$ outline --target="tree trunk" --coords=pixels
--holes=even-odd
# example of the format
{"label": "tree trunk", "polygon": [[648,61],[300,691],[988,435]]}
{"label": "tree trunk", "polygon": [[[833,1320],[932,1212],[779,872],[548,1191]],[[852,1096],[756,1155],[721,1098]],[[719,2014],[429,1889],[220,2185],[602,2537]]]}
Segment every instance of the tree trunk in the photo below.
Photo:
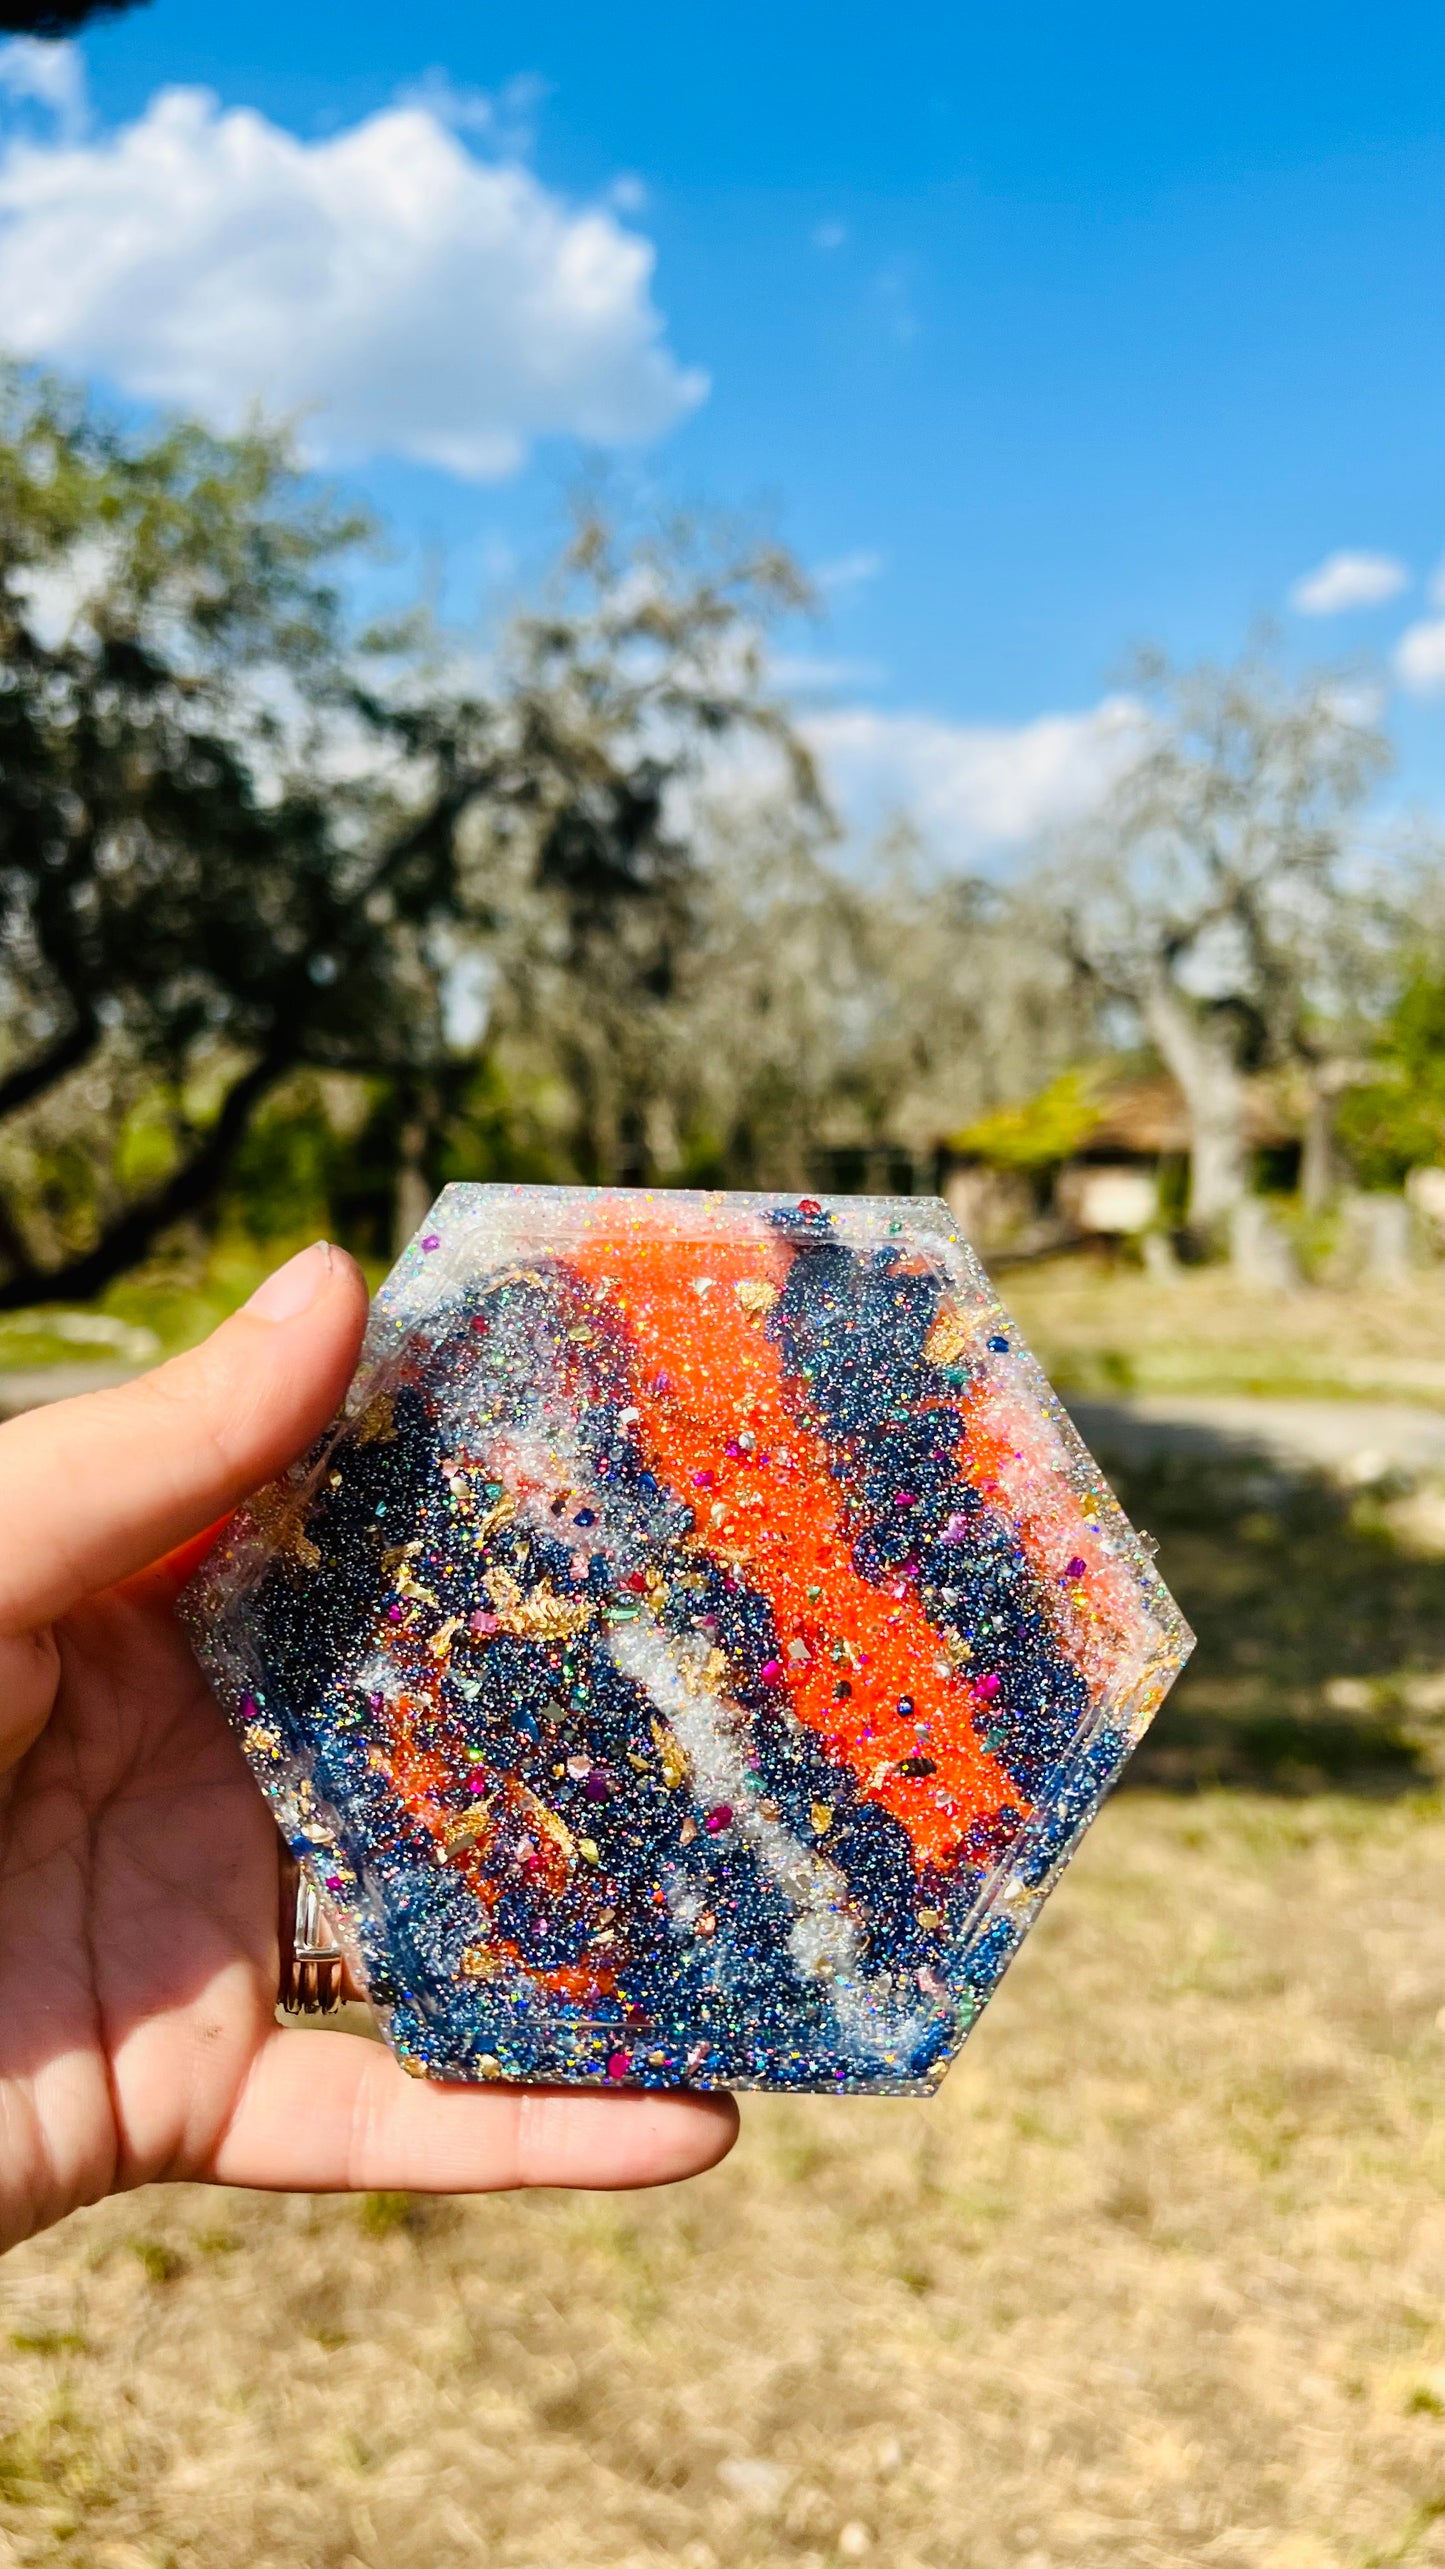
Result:
{"label": "tree trunk", "polygon": [[1274,1291],[1295,1291],[1302,1280],[1291,1243],[1262,1198],[1245,1196],[1236,1206],[1231,1224],[1231,1263],[1240,1282]]}
{"label": "tree trunk", "polygon": [[401,1129],[393,1201],[393,1255],[399,1256],[420,1228],[432,1202],[432,1191],[425,1164],[428,1136],[426,1123],[420,1113],[407,1118]]}
{"label": "tree trunk", "polygon": [[1318,1215],[1327,1209],[1335,1190],[1333,1139],[1334,1098],[1324,1080],[1317,1078],[1312,1083],[1300,1165],[1300,1193],[1302,1209],[1308,1215]]}
{"label": "tree trunk", "polygon": [[1147,1029],[1183,1094],[1190,1125],[1190,1185],[1187,1216],[1191,1230],[1214,1242],[1225,1236],[1234,1210],[1248,1192],[1248,1168],[1243,1126],[1244,1090],[1234,1057],[1231,1031],[1227,1023],[1211,1019],[1179,992],[1161,968],[1148,990],[1144,1010]]}
{"label": "tree trunk", "polygon": [[1354,1194],[1345,1201],[1345,1265],[1354,1271],[1349,1280],[1377,1286],[1396,1287],[1407,1283],[1412,1269],[1414,1248],[1410,1205],[1405,1197],[1382,1192]]}

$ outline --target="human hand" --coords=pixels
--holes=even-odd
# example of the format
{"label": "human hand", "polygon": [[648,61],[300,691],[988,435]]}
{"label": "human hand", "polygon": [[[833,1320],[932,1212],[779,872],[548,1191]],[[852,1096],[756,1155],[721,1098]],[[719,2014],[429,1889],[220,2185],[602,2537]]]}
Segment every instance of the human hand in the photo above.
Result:
{"label": "human hand", "polygon": [[173,1601],[199,1550],[194,1539],[305,1448],[336,1409],[354,1366],[365,1314],[365,1283],[345,1253],[317,1244],[284,1267],[202,1346],[127,1386],[56,1405],[0,1427],[0,2248],[107,2194],[164,2178],[301,2190],[481,2191],[520,2185],[620,2187],[670,2181],[713,2165],[736,2136],[730,2098],[447,2087],[410,2080],[381,2046],[351,2035],[276,2025],[278,1833],[174,1619]]}

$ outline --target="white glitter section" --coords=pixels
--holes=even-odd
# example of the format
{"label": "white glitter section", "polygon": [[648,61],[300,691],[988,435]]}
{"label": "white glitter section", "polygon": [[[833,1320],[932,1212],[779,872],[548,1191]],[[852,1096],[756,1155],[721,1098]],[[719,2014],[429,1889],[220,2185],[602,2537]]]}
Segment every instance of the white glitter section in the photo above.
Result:
{"label": "white glitter section", "polygon": [[[642,1688],[689,1758],[695,1804],[701,1815],[725,1803],[733,1812],[732,1826],[750,1845],[794,1912],[788,1947],[799,1976],[829,1983],[831,2008],[845,2039],[877,2059],[912,2048],[936,2020],[937,2008],[920,2008],[908,1987],[889,1974],[865,1974],[845,1877],[839,1869],[795,1838],[780,1820],[766,1811],[746,1764],[747,1716],[705,1682],[701,1673],[712,1653],[706,1637],[674,1637],[650,1610],[639,1603],[635,1616],[608,1626],[601,1643],[622,1674]],[[567,1528],[578,1551],[602,1555],[614,1568],[625,1549],[605,1523],[606,1492],[589,1477],[580,1450],[511,1435],[488,1452],[485,1468],[506,1487],[529,1522],[556,1541],[559,1530],[550,1502],[562,1492],[596,1510],[599,1522],[590,1528]]]}
{"label": "white glitter section", "polygon": [[745,1716],[730,1701],[700,1683],[681,1646],[651,1615],[610,1629],[603,1645],[621,1671],[648,1694],[690,1759],[698,1807],[731,1806],[733,1829],[747,1841],[795,1913],[788,1946],[799,1976],[831,1982],[830,2003],[842,2033],[859,2048],[880,2059],[917,2043],[934,2019],[934,2011],[919,2011],[891,1975],[866,1975],[861,1967],[857,1926],[850,1911],[847,1884],[839,1869],[795,1839],[778,1819],[765,1812],[744,1761]]}

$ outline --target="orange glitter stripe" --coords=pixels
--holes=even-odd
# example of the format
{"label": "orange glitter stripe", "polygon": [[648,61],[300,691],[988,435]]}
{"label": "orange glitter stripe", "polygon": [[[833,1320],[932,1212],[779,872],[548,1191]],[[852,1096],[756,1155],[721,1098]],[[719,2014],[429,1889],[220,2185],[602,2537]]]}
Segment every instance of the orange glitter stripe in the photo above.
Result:
{"label": "orange glitter stripe", "polygon": [[[980,1743],[972,1727],[976,1691],[947,1666],[944,1641],[907,1586],[896,1597],[861,1577],[852,1565],[852,1529],[822,1441],[801,1425],[786,1396],[779,1350],[746,1307],[759,1283],[781,1288],[791,1263],[787,1246],[761,1231],[754,1242],[606,1236],[569,1251],[568,1261],[597,1288],[610,1283],[609,1305],[624,1319],[636,1352],[637,1431],[648,1466],[695,1510],[691,1545],[736,1570],[771,1609],[783,1671],[777,1691],[796,1716],[906,1830],[919,1864],[949,1865],[972,1823],[1022,1799],[1018,1785]],[[918,1756],[933,1761],[930,1775],[902,1775],[898,1763]],[[756,1455],[729,1456],[725,1447],[750,1430]],[[808,1651],[806,1664],[793,1665],[788,1647],[799,1641]],[[836,1641],[852,1645],[853,1663],[831,1656]],[[899,1713],[899,1698],[912,1699],[912,1714]]]}

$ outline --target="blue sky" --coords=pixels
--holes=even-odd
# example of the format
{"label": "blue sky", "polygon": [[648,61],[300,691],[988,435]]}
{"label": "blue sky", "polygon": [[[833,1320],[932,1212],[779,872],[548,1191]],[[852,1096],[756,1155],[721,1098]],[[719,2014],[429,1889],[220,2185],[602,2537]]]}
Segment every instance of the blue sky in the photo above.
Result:
{"label": "blue sky", "polygon": [[[630,485],[767,515],[824,582],[830,617],[791,656],[829,663],[840,774],[865,801],[916,788],[947,838],[950,795],[970,809],[956,845],[1011,844],[1089,783],[1130,646],[1155,638],[1181,656],[1234,651],[1259,615],[1279,618],[1287,650],[1328,659],[1366,655],[1390,676],[1402,795],[1445,807],[1445,597],[1429,593],[1445,548],[1445,20],[1437,6],[1219,5],[1198,9],[879,5],[583,8],[260,0],[158,0],[86,42],[91,123],[12,98],[11,127],[31,161],[0,176],[0,330],[136,392],[176,383],[232,401],[271,332],[302,352],[268,390],[306,390],[317,432],[417,544],[444,550],[460,605],[543,559],[582,455],[606,451]],[[386,290],[389,236],[413,211],[366,180],[377,118],[402,96],[440,138],[420,220],[437,225],[426,289],[366,341],[369,286],[310,310],[307,266],[352,225]],[[213,261],[228,224],[254,227],[275,194],[277,242],[253,336],[222,347],[202,320],[179,353],[155,317],[181,296],[156,248],[156,225]],[[308,148],[360,134],[350,194],[308,157],[259,177],[236,137],[231,197],[193,213],[221,157],[213,121],[167,136],[155,105],[165,85],[201,85],[262,119],[260,160],[288,133]],[[86,242],[56,227],[80,168],[112,258],[105,313],[66,292]],[[531,173],[527,201],[439,216],[455,174],[448,151]],[[488,368],[528,373],[490,445],[458,438]],[[1363,603],[1305,616],[1289,604],[1296,584],[1338,552],[1367,558],[1316,593]],[[429,370],[459,363],[451,339],[467,337],[475,362],[425,416]],[[556,361],[531,369],[525,339],[542,304],[557,322]],[[600,220],[598,278],[576,282],[588,209]],[[126,267],[131,185],[150,210]],[[491,260],[491,286],[473,309],[467,260]],[[322,247],[304,237],[316,187],[328,206]],[[131,133],[135,170],[115,176],[115,138]],[[514,310],[505,261],[532,279]],[[369,455],[359,421],[387,414]]]}

